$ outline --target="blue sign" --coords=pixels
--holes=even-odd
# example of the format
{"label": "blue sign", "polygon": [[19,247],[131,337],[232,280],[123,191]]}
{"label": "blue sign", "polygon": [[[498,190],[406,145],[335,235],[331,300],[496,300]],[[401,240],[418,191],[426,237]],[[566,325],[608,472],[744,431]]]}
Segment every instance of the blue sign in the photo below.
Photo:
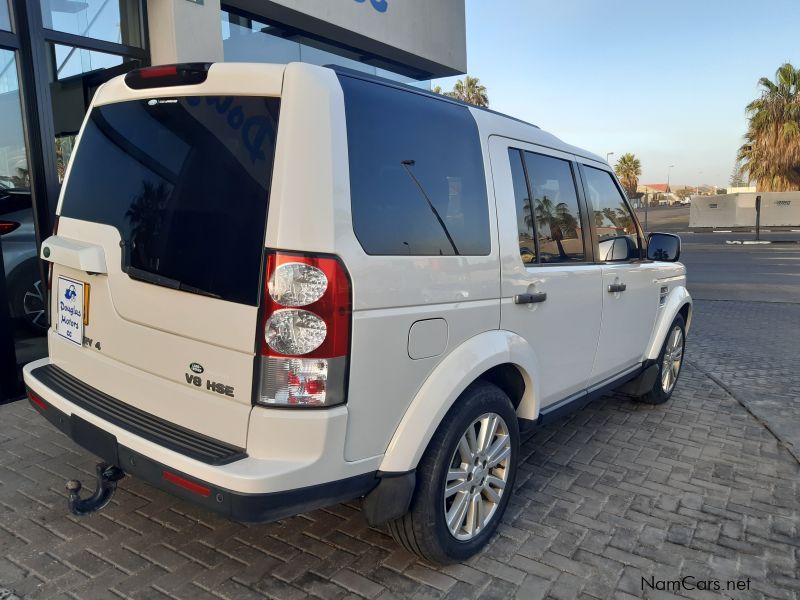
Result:
{"label": "blue sign", "polygon": [[[381,13],[387,12],[388,8],[388,0],[370,0],[371,4],[375,10]],[[367,0],[354,0],[359,3],[363,3]]]}

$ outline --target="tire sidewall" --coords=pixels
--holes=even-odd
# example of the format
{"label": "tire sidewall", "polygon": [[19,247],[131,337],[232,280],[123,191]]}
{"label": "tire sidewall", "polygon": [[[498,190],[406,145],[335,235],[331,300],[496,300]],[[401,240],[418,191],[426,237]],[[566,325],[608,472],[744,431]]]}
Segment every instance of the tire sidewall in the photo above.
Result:
{"label": "tire sidewall", "polygon": [[658,403],[666,402],[672,395],[677,385],[677,381],[680,377],[683,367],[683,358],[681,363],[681,367],[676,379],[675,383],[669,392],[664,391],[662,385],[662,380],[664,364],[663,361],[669,339],[676,325],[680,327],[682,338],[682,354],[685,354],[686,333],[685,332],[685,322],[682,315],[679,314],[675,317],[668,330],[658,357],[658,375],[652,393],[653,397],[658,400]]}
{"label": "tire sidewall", "polygon": [[[423,477],[429,476],[432,484],[425,487],[419,499],[432,509],[428,523],[444,554],[444,559],[450,561],[460,561],[470,557],[482,549],[492,536],[501,520],[513,491],[519,457],[519,434],[516,414],[507,396],[496,385],[484,384],[468,390],[471,394],[465,403],[457,402],[442,423],[445,427],[436,432],[442,434],[434,456],[424,456],[421,468]],[[490,412],[498,413],[504,420],[511,439],[511,454],[508,480],[499,504],[489,524],[473,539],[466,541],[457,540],[450,532],[447,526],[443,502],[447,471],[459,441],[469,425],[482,415]]]}

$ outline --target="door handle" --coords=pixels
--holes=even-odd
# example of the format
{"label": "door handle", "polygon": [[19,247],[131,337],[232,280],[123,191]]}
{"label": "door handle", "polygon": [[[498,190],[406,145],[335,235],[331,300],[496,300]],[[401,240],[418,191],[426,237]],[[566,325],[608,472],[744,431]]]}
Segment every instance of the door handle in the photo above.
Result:
{"label": "door handle", "polygon": [[528,304],[544,302],[547,298],[547,294],[544,292],[538,292],[536,293],[531,293],[519,294],[514,296],[514,300],[515,304]]}
{"label": "door handle", "polygon": [[611,293],[615,293],[624,292],[626,289],[626,284],[622,283],[613,283],[615,284],[610,284],[608,287],[608,292]]}

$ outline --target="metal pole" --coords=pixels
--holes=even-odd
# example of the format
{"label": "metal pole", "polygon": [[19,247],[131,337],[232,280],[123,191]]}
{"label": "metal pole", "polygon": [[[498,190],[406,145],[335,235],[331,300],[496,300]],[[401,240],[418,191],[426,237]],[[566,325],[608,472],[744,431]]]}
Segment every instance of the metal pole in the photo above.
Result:
{"label": "metal pole", "polygon": [[761,201],[761,197],[759,194],[756,198],[755,209],[756,207],[756,241],[760,241],[760,221]]}
{"label": "metal pole", "polygon": [[644,226],[645,232],[646,233],[648,229],[648,210],[650,201],[650,197],[648,192],[645,195],[645,222]]}

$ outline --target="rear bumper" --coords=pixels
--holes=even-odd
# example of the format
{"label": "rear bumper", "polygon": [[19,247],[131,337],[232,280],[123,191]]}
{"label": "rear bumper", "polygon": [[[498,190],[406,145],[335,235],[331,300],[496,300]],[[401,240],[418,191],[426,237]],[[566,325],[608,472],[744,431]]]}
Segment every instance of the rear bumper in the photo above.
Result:
{"label": "rear bumper", "polygon": [[[24,367],[24,376],[32,406],[57,428],[91,453],[158,488],[236,520],[246,522],[261,522],[273,520],[366,495],[379,483],[376,475],[377,459],[347,464],[342,458],[342,448],[330,447],[333,458],[318,458],[305,462],[299,454],[292,463],[281,459],[272,460],[250,456],[241,451],[232,460],[219,462],[208,458],[187,456],[179,446],[167,447],[152,435],[152,429],[164,427],[164,422],[155,423],[150,430],[140,414],[127,415],[116,412],[120,408],[108,403],[97,406],[104,398],[91,396],[100,392],[84,384],[80,387],[67,379],[59,386],[47,376],[56,372],[46,359]],[[167,431],[169,435],[185,436],[187,431],[179,428],[177,432]],[[312,427],[306,434],[313,439],[315,431]],[[276,431],[272,436],[279,440],[284,436]],[[328,475],[324,478],[318,476],[321,471]]]}

